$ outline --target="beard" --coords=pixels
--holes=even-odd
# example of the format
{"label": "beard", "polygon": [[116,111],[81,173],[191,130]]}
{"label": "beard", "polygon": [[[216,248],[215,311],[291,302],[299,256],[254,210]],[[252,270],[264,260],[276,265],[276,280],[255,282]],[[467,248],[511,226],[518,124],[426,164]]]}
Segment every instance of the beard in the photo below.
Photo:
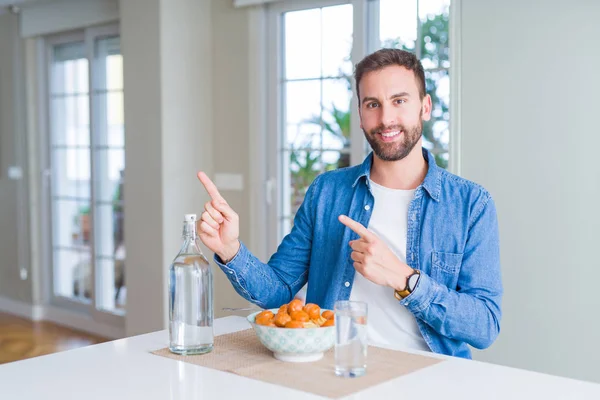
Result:
{"label": "beard", "polygon": [[[382,124],[373,129],[368,132],[363,129],[366,138],[377,157],[384,161],[399,161],[406,157],[413,149],[421,137],[423,128],[423,122],[420,118],[417,125],[408,128],[402,125],[395,125],[385,126]],[[399,141],[388,143],[383,142],[376,136],[386,130],[396,130],[401,131],[402,136]]]}

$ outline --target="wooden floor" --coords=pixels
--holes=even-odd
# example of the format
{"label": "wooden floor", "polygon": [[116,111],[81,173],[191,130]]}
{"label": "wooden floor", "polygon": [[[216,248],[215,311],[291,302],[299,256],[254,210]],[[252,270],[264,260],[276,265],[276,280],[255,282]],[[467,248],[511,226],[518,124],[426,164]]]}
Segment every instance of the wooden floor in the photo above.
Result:
{"label": "wooden floor", "polygon": [[77,331],[48,322],[44,321],[38,321],[34,322],[8,314],[0,313],[0,364],[81,347],[104,342],[109,340],[100,337]]}

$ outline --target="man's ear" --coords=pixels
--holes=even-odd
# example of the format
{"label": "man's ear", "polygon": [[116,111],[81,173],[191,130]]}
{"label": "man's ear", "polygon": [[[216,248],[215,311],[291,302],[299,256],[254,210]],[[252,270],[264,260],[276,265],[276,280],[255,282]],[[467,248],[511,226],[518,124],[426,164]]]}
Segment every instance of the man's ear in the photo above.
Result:
{"label": "man's ear", "polygon": [[432,102],[430,94],[426,94],[422,101],[422,119],[425,121],[429,121],[431,117],[432,106]]}
{"label": "man's ear", "polygon": [[362,120],[361,110],[360,103],[360,98],[358,101],[358,113],[360,125],[360,128],[363,129]]}

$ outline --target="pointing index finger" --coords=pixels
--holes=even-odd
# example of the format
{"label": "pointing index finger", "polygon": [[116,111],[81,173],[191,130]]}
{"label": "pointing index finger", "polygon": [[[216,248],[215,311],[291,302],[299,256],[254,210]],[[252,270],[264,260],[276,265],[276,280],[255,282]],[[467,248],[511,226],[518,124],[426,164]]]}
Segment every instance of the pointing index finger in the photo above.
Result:
{"label": "pointing index finger", "polygon": [[366,240],[370,240],[373,238],[373,234],[366,228],[361,224],[344,215],[340,215],[338,219],[343,224],[349,228],[357,234],[362,238]]}
{"label": "pointing index finger", "polygon": [[212,200],[217,201],[224,201],[224,199],[219,192],[216,186],[204,172],[200,171],[197,175],[199,179],[205,188]]}

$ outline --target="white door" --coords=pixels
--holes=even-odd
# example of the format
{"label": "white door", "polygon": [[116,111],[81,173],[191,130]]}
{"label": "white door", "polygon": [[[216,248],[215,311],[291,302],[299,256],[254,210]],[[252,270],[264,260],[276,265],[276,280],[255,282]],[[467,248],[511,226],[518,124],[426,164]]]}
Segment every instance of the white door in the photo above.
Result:
{"label": "white door", "polygon": [[50,37],[46,39],[48,123],[47,175],[50,181],[45,194],[50,210],[48,243],[51,281],[50,300],[53,305],[87,313],[95,319],[115,325],[123,324],[126,302],[125,269],[125,246],[123,232],[123,182],[125,174],[123,99],[123,71],[118,26],[88,28],[80,32]]}

